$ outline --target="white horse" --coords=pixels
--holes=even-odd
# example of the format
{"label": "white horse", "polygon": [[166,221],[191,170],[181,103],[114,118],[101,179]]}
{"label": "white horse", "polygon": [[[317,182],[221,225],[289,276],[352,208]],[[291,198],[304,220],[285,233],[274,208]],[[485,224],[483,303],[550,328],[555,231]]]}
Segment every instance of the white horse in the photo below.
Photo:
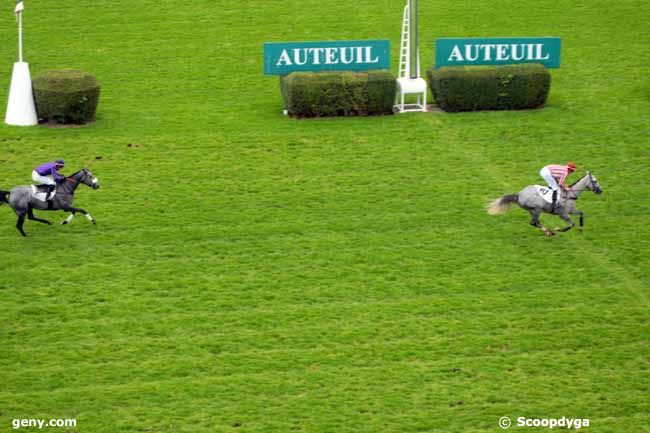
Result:
{"label": "white horse", "polygon": [[84,209],[72,206],[75,191],[79,184],[84,184],[94,189],[98,189],[100,187],[98,180],[88,169],[85,168],[67,177],[63,181],[57,184],[56,193],[50,202],[47,202],[36,199],[33,195],[31,186],[19,186],[14,188],[10,191],[4,191],[0,190],[0,205],[4,202],[8,203],[18,216],[16,227],[23,236],[26,236],[23,226],[26,217],[31,220],[50,225],[50,221],[36,217],[33,212],[34,209],[40,210],[51,211],[62,210],[66,212],[71,212],[67,219],[62,222],[63,225],[69,223],[77,212],[84,214],[93,224],[96,224],[95,220]]}
{"label": "white horse", "polygon": [[492,215],[505,214],[512,203],[517,203],[518,206],[530,212],[532,219],[530,224],[544,231],[547,236],[553,236],[554,232],[540,224],[539,218],[542,213],[556,214],[569,224],[568,226],[558,230],[564,232],[566,232],[576,225],[569,216],[572,214],[576,214],[580,216],[580,224],[579,229],[582,230],[584,225],[584,216],[582,211],[576,209],[576,203],[581,193],[586,189],[590,190],[597,194],[599,194],[603,192],[595,176],[588,171],[584,176],[570,186],[571,190],[561,196],[555,209],[552,208],[552,204],[546,201],[540,194],[536,186],[531,185],[516,194],[505,195],[495,200],[488,205],[488,213]]}

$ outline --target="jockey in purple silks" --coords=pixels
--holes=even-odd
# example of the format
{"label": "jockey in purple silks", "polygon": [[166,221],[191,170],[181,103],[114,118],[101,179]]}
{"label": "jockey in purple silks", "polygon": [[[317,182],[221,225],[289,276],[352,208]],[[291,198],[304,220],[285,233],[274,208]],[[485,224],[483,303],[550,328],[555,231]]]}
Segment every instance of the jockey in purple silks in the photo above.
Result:
{"label": "jockey in purple silks", "polygon": [[46,201],[49,200],[56,187],[56,182],[61,182],[65,180],[65,176],[62,175],[57,171],[64,168],[64,162],[61,158],[53,162],[48,162],[40,165],[33,170],[32,175],[32,179],[40,185],[47,185],[49,189],[46,197]]}

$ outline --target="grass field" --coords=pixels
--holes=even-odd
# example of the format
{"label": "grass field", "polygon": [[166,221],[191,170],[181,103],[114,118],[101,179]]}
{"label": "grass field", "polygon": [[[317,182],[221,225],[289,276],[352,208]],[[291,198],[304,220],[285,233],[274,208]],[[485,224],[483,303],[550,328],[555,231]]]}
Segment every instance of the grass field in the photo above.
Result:
{"label": "grass field", "polygon": [[[33,2],[25,0],[25,55],[33,76],[47,69],[76,66],[95,75],[103,86],[96,123],[78,129],[0,127],[0,190],[28,183],[35,164],[63,156],[71,172],[87,165],[102,182],[99,191],[81,187],[75,200],[99,221],[95,227],[79,215],[70,226],[26,224],[27,238],[19,236],[10,207],[0,206],[0,432],[11,431],[13,418],[75,418],[77,427],[47,430],[90,433],[247,432],[400,433],[499,432],[498,418],[589,418],[592,433],[635,433],[649,430],[648,313],[650,238],[648,207],[650,167],[650,2],[592,2],[518,1],[484,2],[420,1],[421,63],[432,65],[434,38],[461,36],[561,36],[562,68],[554,70],[549,103],[542,110],[454,114],[428,113],[369,118],[298,120],[283,117],[278,78],[262,76],[263,42],[390,38],[396,71],[402,1],[197,1],[139,0]],[[541,165],[572,160],[597,175],[605,192],[599,197],[588,192],[578,201],[586,216],[586,232],[572,231],[549,239],[528,225],[529,215],[518,208],[502,217],[488,217],[483,206],[494,198],[537,182]],[[11,3],[1,15],[0,101],[6,101],[17,42]],[[553,228],[562,221],[547,215],[541,220]],[[59,222],[66,215],[40,213]],[[550,431],[512,426],[511,431]]]}

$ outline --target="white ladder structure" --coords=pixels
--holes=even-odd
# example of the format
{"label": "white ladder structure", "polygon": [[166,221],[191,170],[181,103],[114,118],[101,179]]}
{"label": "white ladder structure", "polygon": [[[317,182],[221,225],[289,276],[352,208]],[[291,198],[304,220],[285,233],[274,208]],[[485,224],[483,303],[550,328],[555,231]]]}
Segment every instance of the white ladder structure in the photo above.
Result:
{"label": "white ladder structure", "polygon": [[[412,3],[416,5],[413,11],[417,15],[417,1],[411,0],[407,0],[407,4],[404,9],[402,30],[400,48],[400,55],[399,70],[397,82],[398,91],[393,109],[395,113],[414,112],[426,112],[427,85],[426,81],[420,75],[420,65],[419,48],[417,42],[417,17],[415,20],[415,25],[413,29],[411,27],[412,18],[410,4]],[[409,104],[405,103],[405,95],[413,94],[417,95],[417,102]]]}

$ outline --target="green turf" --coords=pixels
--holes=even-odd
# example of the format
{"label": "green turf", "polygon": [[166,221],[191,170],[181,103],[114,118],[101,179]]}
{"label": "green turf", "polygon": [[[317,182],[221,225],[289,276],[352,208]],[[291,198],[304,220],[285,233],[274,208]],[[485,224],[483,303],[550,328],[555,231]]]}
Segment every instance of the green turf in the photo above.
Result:
{"label": "green turf", "polygon": [[[34,76],[47,69],[74,67],[93,73],[103,86],[96,123],[81,129],[0,127],[0,190],[29,182],[34,164],[62,156],[73,171],[87,164],[102,182],[99,191],[79,188],[76,201],[99,221],[94,227],[80,215],[66,227],[25,223],[29,238],[19,237],[10,208],[0,206],[0,432],[12,431],[12,418],[77,418],[76,432],[102,433],[169,432],[351,432],[497,432],[499,417],[589,418],[592,433],[634,433],[648,430],[648,344],[650,121],[650,34],[647,30],[650,2],[591,2],[517,1],[487,2],[420,1],[421,63],[432,65],[434,38],[464,36],[561,36],[562,67],[554,71],[549,104],[542,110],[453,114],[434,113],[368,118],[295,120],[283,117],[278,78],[262,76],[262,43],[283,41],[390,38],[396,71],[402,1],[150,1],[25,1],[25,55]],[[542,181],[537,174],[543,164],[570,160],[596,173],[605,191],[600,197],[587,192],[578,203],[587,216],[585,234],[574,231],[549,239],[528,225],[529,215],[518,208],[502,217],[488,217],[483,206],[496,197]],[[16,29],[10,3],[1,18],[3,73],[0,77],[0,101],[6,101],[12,63],[16,57]],[[562,221],[545,215],[542,220],[553,228]],[[41,213],[60,222],[66,215]]]}

